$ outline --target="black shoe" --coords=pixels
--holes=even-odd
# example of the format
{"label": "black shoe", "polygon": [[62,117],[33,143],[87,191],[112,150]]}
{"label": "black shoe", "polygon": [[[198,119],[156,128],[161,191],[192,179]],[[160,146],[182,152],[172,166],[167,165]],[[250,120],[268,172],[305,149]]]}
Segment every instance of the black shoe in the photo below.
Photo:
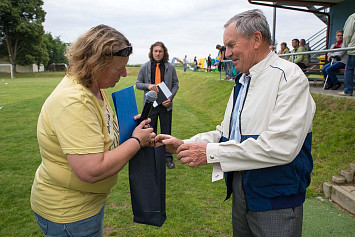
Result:
{"label": "black shoe", "polygon": [[168,169],[172,169],[176,167],[175,166],[173,162],[174,161],[167,161],[166,164]]}
{"label": "black shoe", "polygon": [[330,89],[335,90],[336,90],[340,88],[342,84],[340,82],[336,84]]}
{"label": "black shoe", "polygon": [[328,83],[324,88],[324,90],[329,90],[333,88],[334,87],[333,83],[332,85],[328,85]]}

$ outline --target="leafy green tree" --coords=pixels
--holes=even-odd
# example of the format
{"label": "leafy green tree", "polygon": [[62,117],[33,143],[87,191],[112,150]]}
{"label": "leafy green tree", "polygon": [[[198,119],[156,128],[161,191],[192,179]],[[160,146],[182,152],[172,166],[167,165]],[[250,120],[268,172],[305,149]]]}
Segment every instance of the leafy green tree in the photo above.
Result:
{"label": "leafy green tree", "polygon": [[46,12],[42,9],[43,1],[41,0],[0,0],[0,40],[2,41],[0,45],[0,53],[3,56],[8,56],[10,62],[14,67],[16,72],[16,65],[26,65],[35,63],[40,64],[46,64],[49,59],[47,51],[45,49],[44,38],[43,40],[44,30],[42,24],[44,21]]}
{"label": "leafy green tree", "polygon": [[45,65],[49,65],[55,63],[63,63],[68,64],[68,61],[66,57],[65,56],[65,52],[68,45],[68,44],[61,41],[60,37],[56,37],[54,38],[51,33],[46,33],[44,36],[44,42],[46,46],[47,52],[49,56],[49,60],[47,64]]}

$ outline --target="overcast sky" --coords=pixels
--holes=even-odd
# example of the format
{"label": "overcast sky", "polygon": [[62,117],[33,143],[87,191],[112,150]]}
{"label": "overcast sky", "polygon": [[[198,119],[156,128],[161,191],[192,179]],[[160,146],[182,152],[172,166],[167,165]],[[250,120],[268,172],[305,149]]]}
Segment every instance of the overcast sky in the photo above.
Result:
{"label": "overcast sky", "polygon": [[[157,41],[162,41],[168,49],[170,60],[174,57],[183,58],[185,53],[192,62],[194,55],[198,58],[207,57],[209,53],[215,58],[218,52],[215,48],[216,44],[223,44],[223,26],[225,22],[238,13],[255,8],[261,9],[267,18],[272,32],[273,18],[273,8],[249,4],[248,0],[161,0],[102,0],[98,1],[88,0],[44,0],[43,9],[47,12],[44,24],[45,31],[50,33],[54,36],[59,36],[63,42],[72,43],[82,34],[92,27],[101,24],[105,24],[115,28],[126,36],[133,45],[134,52],[130,58],[129,64],[142,64],[148,60],[148,54],[150,45]],[[307,39],[326,26],[317,17],[310,13],[280,9],[277,9],[276,39],[278,43],[285,41],[290,48],[292,38],[303,38]]]}

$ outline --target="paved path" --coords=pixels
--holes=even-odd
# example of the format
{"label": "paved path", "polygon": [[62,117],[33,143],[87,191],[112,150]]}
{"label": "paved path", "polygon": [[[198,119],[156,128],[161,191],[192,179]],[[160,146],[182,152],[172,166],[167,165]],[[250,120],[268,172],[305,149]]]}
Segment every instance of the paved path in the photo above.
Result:
{"label": "paved path", "polygon": [[310,92],[313,93],[317,93],[326,95],[331,96],[337,97],[342,97],[350,99],[355,99],[355,96],[339,96],[338,93],[338,92],[342,92],[344,88],[343,85],[337,90],[323,90],[323,83],[318,82],[316,85],[313,81],[310,81]]}

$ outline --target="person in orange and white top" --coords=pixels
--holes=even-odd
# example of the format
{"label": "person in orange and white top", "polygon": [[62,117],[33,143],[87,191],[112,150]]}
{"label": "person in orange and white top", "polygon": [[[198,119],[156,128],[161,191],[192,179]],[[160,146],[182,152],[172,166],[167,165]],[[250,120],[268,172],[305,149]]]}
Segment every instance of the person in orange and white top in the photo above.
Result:
{"label": "person in orange and white top", "polygon": [[[150,46],[150,50],[148,55],[150,60],[142,65],[139,71],[136,82],[136,89],[143,90],[145,94],[151,90],[155,91],[157,94],[159,91],[157,84],[164,82],[171,93],[171,96],[157,106],[152,108],[150,114],[151,122],[150,124],[153,128],[155,133],[157,134],[157,129],[158,117],[160,122],[161,133],[167,134],[171,134],[173,100],[179,88],[179,82],[174,64],[169,63],[169,55],[166,46],[161,42],[156,42]],[[173,162],[173,158],[171,153],[166,153],[166,162],[167,168],[171,169],[175,168],[175,164]],[[146,100],[146,96],[143,97],[143,105]]]}
{"label": "person in orange and white top", "polygon": [[[282,56],[282,54],[289,54],[290,52],[289,47],[288,49],[287,44],[286,42],[282,42],[280,45],[281,49],[279,50],[277,54],[280,56]],[[285,57],[280,57],[285,59],[288,60],[289,60],[289,56]]]}
{"label": "person in orange and white top", "polygon": [[[341,87],[341,83],[338,79],[335,73],[337,70],[345,68],[346,63],[348,55],[347,55],[346,51],[338,51],[336,52],[330,53],[329,52],[327,60],[330,62],[326,64],[321,68],[321,71],[323,75],[326,80],[326,84],[324,88],[326,90],[331,90],[329,89],[335,90],[339,89]],[[341,48],[343,48],[343,32],[344,31],[340,30],[336,32],[336,43],[331,46],[330,49]]]}

